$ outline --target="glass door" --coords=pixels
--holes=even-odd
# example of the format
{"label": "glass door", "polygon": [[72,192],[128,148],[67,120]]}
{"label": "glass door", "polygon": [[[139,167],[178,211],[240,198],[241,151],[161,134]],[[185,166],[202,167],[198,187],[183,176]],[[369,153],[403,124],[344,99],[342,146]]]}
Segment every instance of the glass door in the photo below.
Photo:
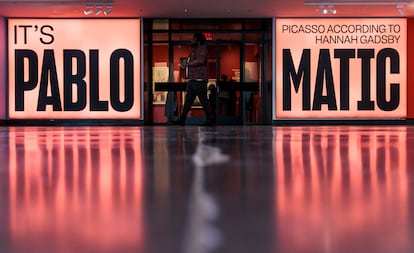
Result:
{"label": "glass door", "polygon": [[[187,80],[186,78],[185,69],[180,68],[179,62],[183,60],[185,61],[192,51],[193,49],[190,43],[192,39],[193,33],[182,33],[175,36],[176,41],[171,42],[172,45],[172,71],[174,78],[173,82],[175,87],[182,87],[182,89],[173,89],[174,95],[176,99],[177,107],[179,112],[181,112],[185,101],[185,89]],[[192,107],[186,118],[186,123],[190,125],[194,124],[197,125],[204,123],[206,120],[204,111],[202,106],[198,97],[197,97],[193,103]],[[210,53],[210,48],[208,45],[209,55],[208,63],[209,71],[209,81],[208,86],[211,84],[214,89],[216,85],[216,62],[214,57]],[[214,91],[209,94],[210,107],[214,109],[215,105],[213,98]]]}
{"label": "glass door", "polygon": [[242,43],[237,41],[225,41],[218,40],[211,44],[209,52],[214,50],[216,65],[216,82],[217,90],[215,111],[217,125],[234,125],[243,123],[243,108],[242,103],[244,94],[241,88],[241,84],[243,80],[241,73],[242,51]]}
{"label": "glass door", "polygon": [[[217,124],[226,125],[270,124],[272,120],[272,74],[273,70],[272,61],[272,19],[256,20],[245,19],[241,20],[229,19],[208,20],[178,19],[163,19],[161,20],[151,20],[147,23],[146,42],[147,58],[145,67],[146,95],[146,117],[153,123],[168,123],[180,116],[185,97],[186,78],[185,74],[178,64],[181,58],[186,58],[192,50],[191,42],[194,32],[201,32],[206,35],[209,54],[208,65],[209,63],[208,93],[211,107],[214,112]],[[202,124],[205,120],[204,110],[197,99],[187,117],[188,124]]]}
{"label": "glass door", "polygon": [[[244,109],[242,101],[244,101],[244,93],[241,87],[243,80],[241,73],[242,45],[241,41],[207,40],[209,77],[207,87],[207,92],[211,110],[214,114],[215,120],[218,125],[238,125],[243,124],[244,113]],[[180,34],[180,41],[172,42],[173,56],[172,64],[173,70],[174,82],[185,82],[185,75],[179,67],[179,62],[181,58],[186,58],[190,53],[192,49],[188,42],[192,38],[192,34]],[[202,124],[205,120],[204,111],[197,97],[187,118],[187,124]],[[180,91],[175,94],[178,102],[178,106],[181,110],[185,97],[185,91]]]}

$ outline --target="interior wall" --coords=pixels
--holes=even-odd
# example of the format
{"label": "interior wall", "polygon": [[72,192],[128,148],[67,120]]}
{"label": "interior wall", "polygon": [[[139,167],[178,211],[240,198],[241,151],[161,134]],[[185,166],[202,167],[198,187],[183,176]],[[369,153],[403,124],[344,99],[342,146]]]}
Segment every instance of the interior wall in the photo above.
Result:
{"label": "interior wall", "polygon": [[6,21],[4,17],[0,17],[0,120],[2,120],[6,119],[6,90],[7,92],[6,85],[6,71],[7,67],[6,62],[6,38],[7,40],[6,31]]}
{"label": "interior wall", "polygon": [[235,78],[234,74],[233,69],[239,69],[240,71],[240,46],[238,45],[223,45],[221,46],[220,47],[220,56],[221,60],[220,62],[221,74],[223,74],[227,75],[229,81],[233,79],[231,78]]}
{"label": "interior wall", "polygon": [[407,118],[409,119],[413,119],[414,117],[414,70],[413,72],[414,66],[414,47],[412,46],[414,42],[414,18],[409,18],[411,19],[407,19]]}

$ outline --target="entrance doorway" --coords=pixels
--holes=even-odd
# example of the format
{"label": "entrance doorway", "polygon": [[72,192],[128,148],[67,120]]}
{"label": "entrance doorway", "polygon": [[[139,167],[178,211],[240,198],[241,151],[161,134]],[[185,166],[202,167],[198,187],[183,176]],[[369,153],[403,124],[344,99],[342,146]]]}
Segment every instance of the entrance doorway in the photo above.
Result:
{"label": "entrance doorway", "polygon": [[[148,45],[148,83],[148,99],[151,109],[148,113],[153,123],[165,123],[178,118],[184,102],[186,81],[184,71],[179,68],[179,61],[189,55],[192,49],[190,44],[194,32],[203,32],[207,38],[209,72],[208,93],[211,107],[215,114],[217,125],[232,125],[265,124],[270,123],[266,120],[271,118],[271,106],[266,106],[271,103],[272,96],[271,92],[267,92],[267,86],[271,83],[272,73],[264,73],[265,65],[271,63],[271,57],[267,57],[266,53],[271,51],[271,30],[266,29],[272,26],[271,20],[220,20],[212,23],[201,20],[163,20],[163,25],[158,24],[159,20],[152,20],[152,27],[146,37],[152,39]],[[205,120],[204,112],[198,100],[196,100],[187,118],[187,124],[202,124]]]}

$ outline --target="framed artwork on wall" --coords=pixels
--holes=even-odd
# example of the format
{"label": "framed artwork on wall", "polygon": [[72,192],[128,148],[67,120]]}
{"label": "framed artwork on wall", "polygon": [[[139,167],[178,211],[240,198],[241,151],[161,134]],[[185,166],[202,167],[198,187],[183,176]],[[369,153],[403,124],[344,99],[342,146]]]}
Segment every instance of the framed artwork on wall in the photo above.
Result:
{"label": "framed artwork on wall", "polygon": [[157,64],[152,68],[153,74],[153,88],[154,86],[153,95],[153,104],[165,104],[167,96],[167,92],[165,91],[155,91],[155,83],[164,82],[168,82],[169,78],[169,70],[168,66],[158,66],[161,64]]}

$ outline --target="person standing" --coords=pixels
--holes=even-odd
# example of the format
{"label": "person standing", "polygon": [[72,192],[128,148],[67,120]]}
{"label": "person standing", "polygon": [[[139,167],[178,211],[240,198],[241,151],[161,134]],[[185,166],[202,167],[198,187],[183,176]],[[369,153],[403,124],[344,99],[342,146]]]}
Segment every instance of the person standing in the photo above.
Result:
{"label": "person standing", "polygon": [[201,33],[197,33],[199,32],[193,34],[192,45],[193,49],[186,61],[180,61],[180,67],[186,69],[187,78],[188,80],[186,92],[185,100],[181,115],[179,120],[174,122],[176,124],[185,125],[186,118],[196,97],[198,97],[205,113],[206,121],[205,125],[213,125],[214,123],[212,117],[210,105],[207,96],[208,70],[208,51],[206,45],[206,40],[205,36]]}

